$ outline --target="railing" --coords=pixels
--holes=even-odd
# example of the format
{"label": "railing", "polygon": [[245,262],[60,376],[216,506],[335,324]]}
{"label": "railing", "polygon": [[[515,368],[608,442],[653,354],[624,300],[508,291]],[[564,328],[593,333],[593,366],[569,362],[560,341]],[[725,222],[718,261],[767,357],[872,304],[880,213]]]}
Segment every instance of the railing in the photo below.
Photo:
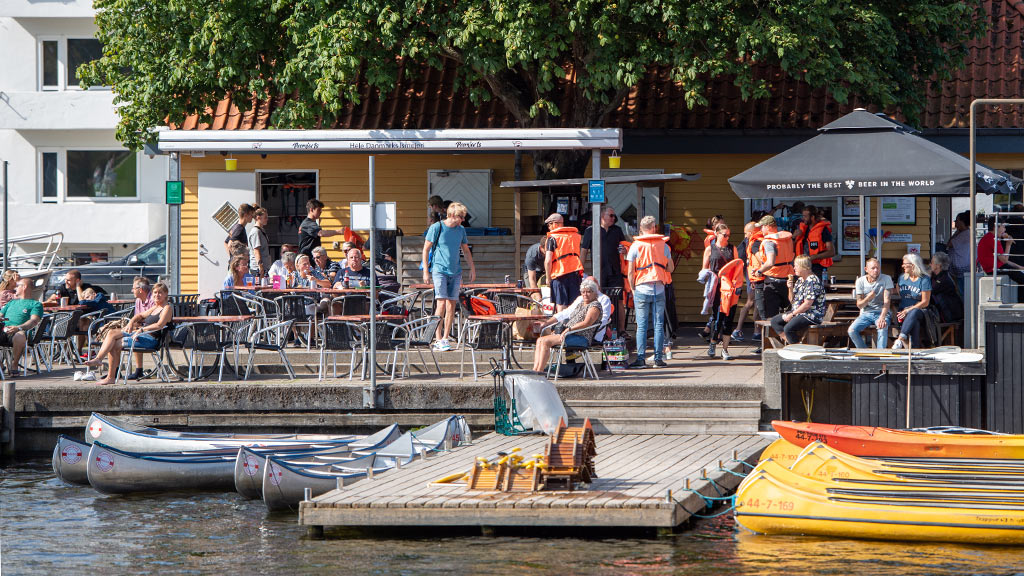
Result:
{"label": "railing", "polygon": [[[994,299],[997,292],[995,288],[998,284],[997,275],[1001,275],[1006,278],[1005,285],[1010,286],[1016,286],[1018,291],[1024,290],[1024,281],[1015,282],[1015,276],[1020,279],[1019,275],[1024,276],[1024,264],[1014,261],[1017,256],[1011,255],[1012,244],[1017,241],[1024,241],[1005,232],[1002,237],[998,233],[1000,225],[1011,227],[1024,229],[1024,212],[993,212],[993,227],[988,231],[994,234],[992,261],[992,267],[990,275],[993,283],[993,289],[989,297],[990,301]],[[1007,264],[999,265],[999,256],[1003,256],[1008,258]],[[1003,252],[999,251],[1002,242]]]}
{"label": "railing", "polygon": [[[13,237],[7,239],[8,244],[7,253],[2,255],[3,269],[14,269],[19,271],[43,271],[50,270],[56,262],[61,263],[58,253],[63,242],[63,232],[54,232]],[[45,250],[18,254],[14,254],[20,244],[36,244],[46,243]]]}

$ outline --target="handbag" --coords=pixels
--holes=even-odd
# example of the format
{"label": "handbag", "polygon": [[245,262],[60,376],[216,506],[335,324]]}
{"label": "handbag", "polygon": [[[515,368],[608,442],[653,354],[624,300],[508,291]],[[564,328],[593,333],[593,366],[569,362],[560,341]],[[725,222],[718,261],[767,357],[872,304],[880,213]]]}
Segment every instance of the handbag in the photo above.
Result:
{"label": "handbag", "polygon": [[[527,341],[535,341],[539,335],[534,332],[532,327],[534,320],[530,319],[524,319],[522,320],[517,320],[512,323],[512,334],[514,340]],[[529,316],[534,314],[529,308],[521,307],[517,307],[515,311],[515,316]]]}

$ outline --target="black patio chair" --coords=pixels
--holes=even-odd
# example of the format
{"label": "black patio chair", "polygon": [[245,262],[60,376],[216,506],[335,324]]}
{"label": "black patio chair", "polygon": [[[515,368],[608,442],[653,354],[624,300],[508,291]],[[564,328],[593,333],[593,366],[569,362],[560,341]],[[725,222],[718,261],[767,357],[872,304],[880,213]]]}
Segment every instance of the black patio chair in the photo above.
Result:
{"label": "black patio chair", "polygon": [[484,321],[470,320],[465,323],[462,331],[461,340],[462,348],[460,358],[460,380],[463,376],[465,355],[467,348],[470,352],[473,370],[474,380],[478,378],[478,373],[476,359],[476,353],[480,351],[499,351],[503,353],[507,350],[509,328],[505,323],[498,321]]}
{"label": "black patio chair", "polygon": [[[405,352],[402,376],[406,377],[410,368],[409,355],[411,350],[416,350],[418,354],[425,373],[429,373],[429,369],[422,354],[422,349],[428,349],[439,375],[441,375],[441,371],[432,347],[431,343],[438,326],[442,319],[437,316],[430,316],[409,321],[395,327],[392,334],[391,343],[395,351],[395,360],[397,364],[397,354],[400,350]],[[394,381],[394,369],[391,376]]]}
{"label": "black patio chair", "polygon": [[288,294],[277,297],[275,300],[277,311],[277,324],[291,320],[293,321],[292,328],[299,324],[305,324],[307,328],[306,343],[307,350],[310,348],[313,334],[313,315],[315,304],[315,300],[310,296],[294,294]]}
{"label": "black patio chair", "polygon": [[326,362],[328,353],[332,356],[333,360],[334,377],[337,378],[337,354],[346,352],[350,353],[350,362],[349,377],[351,381],[355,368],[357,354],[362,362],[365,355],[362,350],[365,340],[365,333],[359,324],[350,322],[325,320],[319,324],[319,331],[321,335],[320,352],[318,367],[318,380],[324,380],[327,366]]}

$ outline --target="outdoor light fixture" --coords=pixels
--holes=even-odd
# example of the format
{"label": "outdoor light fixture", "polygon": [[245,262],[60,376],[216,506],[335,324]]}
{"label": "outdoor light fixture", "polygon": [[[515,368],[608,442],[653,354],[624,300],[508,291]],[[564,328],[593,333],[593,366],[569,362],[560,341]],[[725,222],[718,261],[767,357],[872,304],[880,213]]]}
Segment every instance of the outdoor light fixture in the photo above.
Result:
{"label": "outdoor light fixture", "polygon": [[616,169],[620,168],[621,162],[621,158],[619,154],[618,150],[613,150],[611,155],[608,159],[608,165],[610,169]]}
{"label": "outdoor light fixture", "polygon": [[237,160],[229,155],[225,160],[225,171],[237,171]]}

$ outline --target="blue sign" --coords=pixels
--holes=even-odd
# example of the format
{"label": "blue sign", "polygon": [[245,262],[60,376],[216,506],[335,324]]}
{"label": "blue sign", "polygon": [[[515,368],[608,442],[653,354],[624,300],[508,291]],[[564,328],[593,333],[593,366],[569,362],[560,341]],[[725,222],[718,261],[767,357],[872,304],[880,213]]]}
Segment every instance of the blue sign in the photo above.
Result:
{"label": "blue sign", "polygon": [[594,203],[605,203],[605,180],[590,180],[588,188],[589,194],[589,202]]}

